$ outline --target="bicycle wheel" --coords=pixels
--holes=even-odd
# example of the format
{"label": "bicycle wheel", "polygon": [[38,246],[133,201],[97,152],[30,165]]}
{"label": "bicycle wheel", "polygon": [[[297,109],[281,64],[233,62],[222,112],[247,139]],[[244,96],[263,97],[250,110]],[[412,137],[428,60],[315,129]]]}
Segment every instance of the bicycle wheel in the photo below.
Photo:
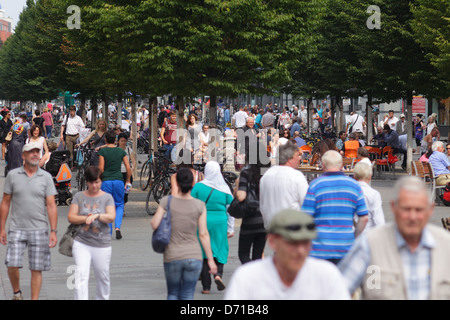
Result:
{"label": "bicycle wheel", "polygon": [[153,197],[155,201],[159,204],[161,199],[165,196],[169,194],[171,190],[170,183],[167,177],[163,178],[160,183],[153,188],[154,192],[153,193]]}
{"label": "bicycle wheel", "polygon": [[149,189],[148,194],[147,192],[146,203],[146,210],[149,216],[150,215],[154,215],[155,213],[155,212],[151,207],[151,203],[153,199],[153,190],[156,184],[154,183]]}
{"label": "bicycle wheel", "polygon": [[78,184],[77,189],[78,187],[78,191],[82,191],[86,189],[85,171],[85,170],[84,166],[82,166],[78,168],[77,180]]}
{"label": "bicycle wheel", "polygon": [[152,177],[153,166],[151,162],[149,160],[145,162],[141,170],[140,175],[140,186],[141,190],[145,191],[149,185]]}

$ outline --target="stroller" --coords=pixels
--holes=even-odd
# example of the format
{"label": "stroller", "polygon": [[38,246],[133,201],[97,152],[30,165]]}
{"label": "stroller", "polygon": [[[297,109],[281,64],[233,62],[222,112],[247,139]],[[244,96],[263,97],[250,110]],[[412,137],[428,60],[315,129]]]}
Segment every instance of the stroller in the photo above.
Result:
{"label": "stroller", "polygon": [[61,151],[53,151],[50,156],[50,158],[45,167],[45,170],[49,172],[52,176],[57,191],[57,195],[55,197],[56,203],[58,206],[63,205],[70,205],[73,196],[70,191],[72,174],[68,164],[68,161],[70,157],[70,152],[67,150],[63,150]]}

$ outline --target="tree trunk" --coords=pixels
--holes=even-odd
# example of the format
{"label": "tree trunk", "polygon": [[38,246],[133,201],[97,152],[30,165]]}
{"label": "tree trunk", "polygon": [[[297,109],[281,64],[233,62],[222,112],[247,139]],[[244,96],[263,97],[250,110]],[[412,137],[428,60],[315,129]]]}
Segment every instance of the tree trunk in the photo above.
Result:
{"label": "tree trunk", "polygon": [[413,135],[412,118],[412,106],[413,94],[412,90],[408,90],[407,93],[406,113],[407,131],[407,151],[406,158],[407,156],[406,164],[407,172],[411,172],[412,150],[412,139]]}
{"label": "tree trunk", "polygon": [[87,124],[86,123],[86,97],[84,96],[82,96],[81,101],[81,106],[80,104],[81,112],[81,116],[83,123]]}
{"label": "tree trunk", "polygon": [[184,114],[184,97],[178,96],[177,95],[175,104],[177,115],[177,129],[181,129],[185,127]]}
{"label": "tree trunk", "polygon": [[118,100],[117,117],[117,123],[121,125],[122,121],[122,116],[123,98],[121,91],[119,94],[118,92]]}
{"label": "tree trunk", "polygon": [[368,100],[366,104],[366,108],[367,122],[366,126],[367,130],[366,139],[366,144],[370,144],[369,143],[372,138],[373,134],[373,121],[372,102],[372,96],[370,95],[368,95]]}
{"label": "tree trunk", "polygon": [[[157,97],[153,97],[151,104],[151,106],[149,111],[150,113],[149,120],[150,142],[149,140],[150,148],[148,149],[157,150],[158,146],[158,134],[157,113]],[[152,152],[149,150],[149,154]]]}
{"label": "tree trunk", "polygon": [[309,135],[311,134],[312,122],[312,112],[313,104],[312,97],[310,97],[309,99],[308,97],[307,108],[307,134]]}
{"label": "tree trunk", "polygon": [[217,127],[216,122],[216,117],[217,109],[216,102],[217,98],[215,95],[211,95],[213,96],[210,96],[209,115],[209,124],[210,128],[215,128]]}
{"label": "tree trunk", "polygon": [[[135,95],[134,97],[134,103],[132,103],[131,108],[131,115],[130,120],[131,124],[131,128],[130,130],[132,134],[132,146],[134,158],[137,159],[137,136],[138,138],[136,119],[137,103]],[[132,171],[132,175],[137,178],[137,166],[133,166]]]}

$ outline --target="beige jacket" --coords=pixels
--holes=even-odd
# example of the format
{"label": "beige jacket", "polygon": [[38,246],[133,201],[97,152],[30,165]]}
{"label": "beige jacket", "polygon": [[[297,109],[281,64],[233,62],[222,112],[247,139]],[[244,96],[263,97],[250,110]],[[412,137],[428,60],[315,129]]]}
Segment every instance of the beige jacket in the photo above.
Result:
{"label": "beige jacket", "polygon": [[[379,282],[380,286],[377,288],[373,288],[373,279],[369,278],[374,275],[367,273],[363,282],[362,293],[363,299],[384,299],[403,300],[407,299],[406,283],[403,275],[401,257],[396,245],[395,224],[388,224],[372,230],[368,234],[368,239],[371,255],[371,265],[377,266],[380,273]],[[430,299],[435,300],[441,299],[450,300],[450,232],[432,225],[426,225],[436,242],[436,246],[432,249],[431,258],[431,278]]]}

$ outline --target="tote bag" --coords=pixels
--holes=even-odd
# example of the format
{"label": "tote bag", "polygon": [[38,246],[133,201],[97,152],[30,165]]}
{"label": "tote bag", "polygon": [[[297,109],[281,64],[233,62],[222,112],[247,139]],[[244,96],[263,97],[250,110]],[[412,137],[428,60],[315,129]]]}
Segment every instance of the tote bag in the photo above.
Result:
{"label": "tote bag", "polygon": [[153,231],[152,240],[152,246],[154,251],[158,253],[164,253],[165,250],[170,241],[171,233],[172,230],[171,225],[171,217],[170,204],[172,196],[169,195],[166,211],[157,229]]}

